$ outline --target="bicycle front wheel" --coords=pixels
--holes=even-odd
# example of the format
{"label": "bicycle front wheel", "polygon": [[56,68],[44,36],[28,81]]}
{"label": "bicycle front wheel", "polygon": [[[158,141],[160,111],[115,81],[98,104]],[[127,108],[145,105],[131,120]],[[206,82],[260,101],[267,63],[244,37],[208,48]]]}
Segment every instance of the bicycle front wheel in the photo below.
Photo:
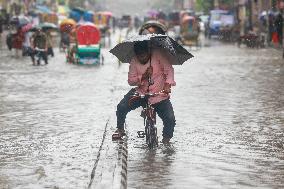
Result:
{"label": "bicycle front wheel", "polygon": [[151,120],[147,120],[146,123],[145,132],[146,136],[146,140],[147,146],[150,148],[148,149],[152,149],[156,146],[158,146],[158,145],[157,128],[156,128]]}

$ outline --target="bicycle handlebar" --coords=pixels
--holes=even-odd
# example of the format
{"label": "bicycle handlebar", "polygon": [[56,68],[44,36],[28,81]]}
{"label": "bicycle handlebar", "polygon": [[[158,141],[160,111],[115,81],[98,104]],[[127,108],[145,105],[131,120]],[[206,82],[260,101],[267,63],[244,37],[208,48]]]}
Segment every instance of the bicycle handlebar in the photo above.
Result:
{"label": "bicycle handlebar", "polygon": [[156,96],[162,94],[168,94],[164,92],[164,90],[161,91],[156,93],[152,93],[140,94],[138,92],[134,92],[134,94],[130,96],[132,96],[129,100],[128,103],[130,107],[132,103],[132,102],[139,98],[144,99],[148,99],[148,98]]}
{"label": "bicycle handlebar", "polygon": [[149,97],[153,97],[161,94],[168,94],[164,92],[166,91],[163,90],[162,91],[155,93],[150,93],[140,94],[137,92],[135,92],[132,96],[143,98]]}

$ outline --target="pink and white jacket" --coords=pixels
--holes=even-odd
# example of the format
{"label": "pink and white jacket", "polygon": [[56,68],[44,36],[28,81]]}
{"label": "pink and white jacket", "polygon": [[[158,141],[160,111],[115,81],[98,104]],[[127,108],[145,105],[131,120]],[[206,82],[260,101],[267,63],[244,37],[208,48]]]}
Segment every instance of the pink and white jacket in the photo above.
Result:
{"label": "pink and white jacket", "polygon": [[[167,53],[163,52],[163,50],[155,49],[152,51],[151,64],[153,68],[152,80],[154,81],[154,84],[150,86],[149,91],[150,93],[154,93],[162,91],[164,87],[165,83],[167,83],[175,87],[176,83],[174,79],[174,69],[171,63],[170,62],[171,60]],[[137,86],[136,91],[141,94],[145,94],[147,91],[148,85],[148,81],[146,80],[141,80],[143,74],[150,65],[150,60],[144,65],[140,63],[136,57],[134,57],[131,61],[129,67],[128,78],[128,82],[130,86]],[[163,94],[156,96],[149,99],[150,103],[153,104],[157,103],[168,98],[169,98],[169,94]]]}

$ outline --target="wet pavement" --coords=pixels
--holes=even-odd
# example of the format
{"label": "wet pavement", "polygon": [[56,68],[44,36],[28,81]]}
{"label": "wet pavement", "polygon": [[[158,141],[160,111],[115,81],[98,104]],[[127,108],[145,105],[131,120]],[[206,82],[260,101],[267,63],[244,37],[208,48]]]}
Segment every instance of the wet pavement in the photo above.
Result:
{"label": "wet pavement", "polygon": [[[191,50],[195,56],[193,60],[175,68],[177,86],[173,88],[171,100],[173,104],[177,123],[174,135],[170,146],[159,145],[158,149],[151,151],[147,150],[144,140],[136,137],[136,132],[143,129],[143,120],[138,109],[130,113],[127,118],[128,145],[127,168],[127,188],[267,188],[284,188],[284,182],[284,66],[280,53],[272,49],[254,49],[240,48],[231,44],[224,44],[211,40],[207,45],[199,50]],[[0,76],[0,188],[26,189],[35,188],[89,188],[117,188],[119,184],[116,179],[117,172],[117,144],[111,141],[111,134],[115,129],[115,113],[116,105],[122,97],[130,88],[127,84],[128,64],[119,65],[106,47],[103,51],[106,60],[103,66],[82,66],[67,64],[63,54],[57,53],[47,66],[32,66],[29,59],[11,57],[11,52],[1,51]],[[162,122],[158,119],[159,140],[161,140]]]}

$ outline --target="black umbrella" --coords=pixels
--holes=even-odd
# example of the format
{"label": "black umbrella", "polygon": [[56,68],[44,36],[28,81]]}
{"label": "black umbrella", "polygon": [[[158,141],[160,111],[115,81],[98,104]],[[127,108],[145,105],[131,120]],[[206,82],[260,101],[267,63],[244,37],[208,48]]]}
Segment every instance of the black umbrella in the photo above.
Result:
{"label": "black umbrella", "polygon": [[42,30],[46,31],[47,30],[51,29],[52,30],[58,30],[58,26],[57,26],[53,23],[43,22],[45,23],[40,24],[39,27],[43,29]]}
{"label": "black umbrella", "polygon": [[42,28],[37,25],[38,26],[34,26],[27,31],[31,32],[36,32],[37,30],[41,30]]}
{"label": "black umbrella", "polygon": [[171,63],[174,65],[182,65],[184,62],[193,57],[194,56],[190,53],[184,48],[174,40],[170,37],[166,35],[156,34],[149,34],[145,35],[140,35],[129,38],[122,42],[118,44],[112,49],[109,51],[118,58],[121,62],[125,63],[129,63],[131,60],[135,55],[134,48],[134,44],[143,41],[149,41],[151,45],[151,47],[164,49],[171,57],[172,55]]}

